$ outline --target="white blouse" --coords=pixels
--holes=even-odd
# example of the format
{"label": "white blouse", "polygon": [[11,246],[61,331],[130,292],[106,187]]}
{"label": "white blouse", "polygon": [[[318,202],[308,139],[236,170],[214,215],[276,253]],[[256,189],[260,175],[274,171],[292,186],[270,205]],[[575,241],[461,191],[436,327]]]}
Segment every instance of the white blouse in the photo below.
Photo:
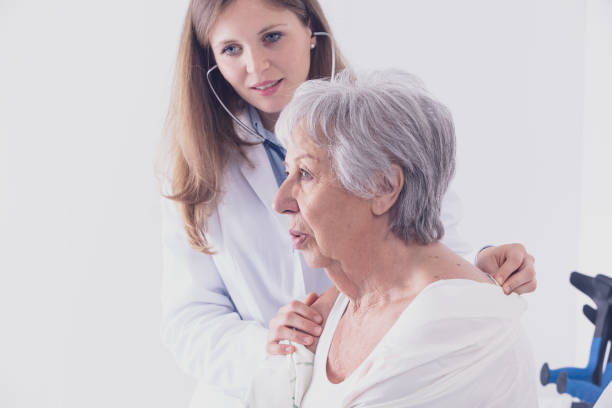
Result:
{"label": "white blouse", "polygon": [[[317,349],[312,369],[303,370],[308,362],[302,350],[295,356],[280,358],[268,358],[259,371],[250,394],[268,397],[250,400],[249,407],[276,407],[293,406],[301,408],[328,407],[358,408],[371,407],[437,408],[458,407],[482,408],[537,407],[537,382],[530,346],[520,322],[526,307],[526,302],[516,294],[505,296],[499,287],[464,279],[440,280],[429,285],[412,301],[366,359],[340,384],[330,384],[326,372],[327,356],[331,342],[341,316],[348,304],[347,298],[340,294],[330,313]],[[273,399],[271,395],[284,396],[285,400]]]}

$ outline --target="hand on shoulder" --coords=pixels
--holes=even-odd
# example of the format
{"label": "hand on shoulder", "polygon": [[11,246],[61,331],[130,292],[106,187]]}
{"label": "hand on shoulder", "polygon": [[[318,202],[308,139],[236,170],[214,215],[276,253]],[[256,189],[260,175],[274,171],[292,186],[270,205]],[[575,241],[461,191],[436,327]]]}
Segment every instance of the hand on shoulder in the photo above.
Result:
{"label": "hand on shoulder", "polygon": [[[324,292],[312,303],[311,307],[317,311],[323,318],[321,326],[324,329],[327,318],[338,296],[339,292],[335,286],[331,286]],[[313,343],[307,346],[307,347],[311,352],[315,353],[319,338],[320,337],[315,337]]]}
{"label": "hand on shoulder", "polygon": [[521,294],[533,292],[537,287],[535,267],[535,259],[532,255],[528,253],[523,245],[515,243],[486,248],[480,251],[477,258],[477,267],[493,276],[502,287],[506,294],[515,293]]}
{"label": "hand on shoulder", "polygon": [[318,342],[318,338],[322,332],[327,317],[339,293],[336,288],[333,286],[329,288],[320,296],[315,293],[310,293],[305,297],[304,301],[293,300],[288,304],[280,308],[277,314],[269,323],[269,328],[268,341],[266,345],[266,351],[272,355],[284,355],[293,353],[295,349],[292,345],[280,344],[281,341],[288,340],[305,346],[314,353]]}

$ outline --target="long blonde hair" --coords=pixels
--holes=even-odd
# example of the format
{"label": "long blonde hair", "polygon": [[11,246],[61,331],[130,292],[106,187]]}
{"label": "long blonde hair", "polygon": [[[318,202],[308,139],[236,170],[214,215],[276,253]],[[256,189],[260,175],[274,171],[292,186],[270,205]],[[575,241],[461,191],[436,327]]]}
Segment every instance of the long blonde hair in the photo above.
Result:
{"label": "long blonde hair", "polygon": [[[234,0],[192,0],[186,15],[180,42],[171,102],[166,124],[166,132],[170,139],[171,193],[165,197],[178,202],[187,236],[191,245],[195,250],[208,254],[214,253],[205,235],[208,216],[216,208],[221,191],[224,167],[231,158],[246,160],[243,149],[248,143],[240,139],[236,133],[231,118],[222,108],[209,90],[206,79],[206,71],[215,64],[213,53],[209,44],[209,32],[220,13]],[[331,33],[328,23],[317,0],[267,0],[275,6],[290,9],[305,25],[309,25],[313,32],[320,31]],[[331,58],[331,42],[321,40],[312,52],[308,79],[330,76]],[[233,112],[243,108],[244,102],[217,70],[211,74],[220,97]],[[344,66],[340,52],[336,46],[336,70],[342,70]]]}

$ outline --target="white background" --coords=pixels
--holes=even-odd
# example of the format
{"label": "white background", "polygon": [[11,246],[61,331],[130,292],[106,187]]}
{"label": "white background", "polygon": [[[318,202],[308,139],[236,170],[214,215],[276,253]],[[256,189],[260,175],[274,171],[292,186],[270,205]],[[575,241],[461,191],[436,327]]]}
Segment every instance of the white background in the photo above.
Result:
{"label": "white background", "polygon": [[[0,1],[0,407],[182,407],[188,402],[194,381],[181,374],[159,340],[160,233],[158,192],[153,174],[153,162],[168,101],[172,69],[187,1]],[[464,202],[463,234],[474,246],[522,241],[536,257],[539,289],[527,297],[530,309],[526,324],[534,346],[537,368],[546,360],[553,366],[585,364],[593,329],[578,312],[584,300],[567,282],[571,270],[612,275],[607,259],[612,202],[609,179],[612,174],[610,112],[612,89],[612,2],[608,0],[421,1],[324,0],[323,4],[343,52],[354,68],[402,68],[418,75],[453,112],[458,136],[458,171],[454,187]],[[542,391],[543,406],[564,406],[551,385]]]}

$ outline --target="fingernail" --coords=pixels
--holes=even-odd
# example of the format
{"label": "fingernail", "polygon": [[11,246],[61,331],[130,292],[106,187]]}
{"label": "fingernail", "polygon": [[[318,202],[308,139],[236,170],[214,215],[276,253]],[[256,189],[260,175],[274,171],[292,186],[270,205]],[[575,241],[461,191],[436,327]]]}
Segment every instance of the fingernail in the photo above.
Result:
{"label": "fingernail", "polygon": [[318,326],[314,328],[315,333],[318,335],[320,335],[322,331],[322,328],[319,326]]}
{"label": "fingernail", "polygon": [[292,353],[292,346],[286,346],[285,349],[286,352],[288,353]]}
{"label": "fingernail", "polygon": [[315,320],[317,323],[321,323],[323,319],[322,318],[321,316],[316,316]]}
{"label": "fingernail", "polygon": [[507,294],[509,294],[511,289],[509,285],[507,285],[503,287],[504,292]]}
{"label": "fingernail", "polygon": [[307,345],[311,343],[311,338],[307,336],[303,338],[304,344]]}

